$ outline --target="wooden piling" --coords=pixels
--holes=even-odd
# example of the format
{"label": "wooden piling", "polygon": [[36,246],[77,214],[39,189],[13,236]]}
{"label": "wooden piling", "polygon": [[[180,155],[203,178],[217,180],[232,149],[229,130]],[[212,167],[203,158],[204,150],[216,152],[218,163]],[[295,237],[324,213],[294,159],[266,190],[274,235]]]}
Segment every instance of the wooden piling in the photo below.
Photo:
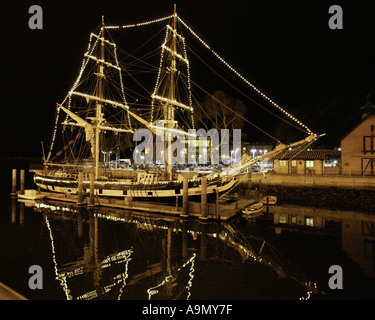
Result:
{"label": "wooden piling", "polygon": [[182,210],[183,214],[181,215],[185,216],[188,216],[189,214],[189,210],[188,193],[188,179],[185,175],[183,178],[183,208]]}
{"label": "wooden piling", "polygon": [[16,197],[12,197],[12,201],[11,216],[11,221],[12,223],[16,223],[16,219],[17,207],[17,199]]}
{"label": "wooden piling", "polygon": [[216,202],[215,209],[216,219],[219,219],[219,193],[218,189],[213,190],[215,191],[216,195]]}
{"label": "wooden piling", "polygon": [[80,171],[78,173],[78,197],[77,204],[83,204],[83,173],[84,172]]}
{"label": "wooden piling", "polygon": [[89,173],[90,179],[90,196],[89,205],[95,205],[94,190],[95,174],[95,172],[94,171],[90,171],[90,175]]}
{"label": "wooden piling", "polygon": [[25,170],[23,169],[21,170],[20,171],[20,193],[22,196],[25,192]]}
{"label": "wooden piling", "polygon": [[24,221],[24,217],[25,203],[21,202],[19,204],[20,211],[19,218],[19,224],[22,225],[23,225]]}
{"label": "wooden piling", "polygon": [[133,197],[131,196],[125,196],[124,199],[125,205],[128,206],[132,206]]}
{"label": "wooden piling", "polygon": [[16,196],[17,194],[17,169],[12,169],[12,190],[11,194],[12,196]]}
{"label": "wooden piling", "polygon": [[203,219],[207,219],[207,178],[203,177],[202,179],[201,177],[201,214],[200,218]]}

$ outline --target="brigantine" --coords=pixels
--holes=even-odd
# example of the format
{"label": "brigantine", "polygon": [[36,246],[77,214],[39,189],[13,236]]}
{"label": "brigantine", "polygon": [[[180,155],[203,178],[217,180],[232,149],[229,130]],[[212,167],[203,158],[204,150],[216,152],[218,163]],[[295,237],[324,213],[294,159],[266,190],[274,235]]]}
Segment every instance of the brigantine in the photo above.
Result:
{"label": "brigantine", "polygon": [[[242,76],[196,34],[177,14],[175,9],[173,15],[144,23],[118,27],[106,26],[103,17],[99,34],[91,33],[89,45],[84,57],[79,75],[70,91],[62,103],[57,105],[57,113],[52,142],[47,156],[43,155],[43,169],[34,169],[34,180],[39,189],[51,192],[77,194],[80,177],[84,192],[92,188],[96,196],[115,197],[130,196],[139,199],[180,197],[186,192],[189,197],[199,195],[203,183],[208,195],[226,192],[238,184],[240,174],[246,169],[265,158],[272,158],[285,149],[300,148],[312,143],[319,137]],[[202,174],[191,170],[185,175],[172,164],[172,136],[177,134],[187,137],[192,134],[179,126],[179,118],[188,116],[194,127],[189,62],[186,52],[185,39],[178,31],[177,26],[178,22],[185,27],[232,72],[261,97],[303,128],[309,134],[306,138],[291,144],[279,144],[265,155],[253,158],[244,155],[240,161],[227,167],[221,171],[209,171]],[[108,35],[110,29],[141,26],[166,20],[170,20],[167,25],[165,39],[161,47],[160,64],[154,90],[151,95],[151,118],[147,120],[127,103],[122,73],[124,69],[120,66],[117,54],[118,48]],[[140,169],[132,170],[119,169],[116,161],[112,167],[108,165],[108,157],[115,144],[119,145],[120,136],[134,134],[135,126],[131,119],[137,123],[138,127],[143,127],[162,137],[164,148],[162,165],[153,170]],[[58,134],[61,134],[62,148],[52,157]],[[112,140],[105,135],[109,132],[113,134]],[[178,82],[185,80],[184,86]],[[185,93],[178,92],[183,88]],[[109,141],[113,147],[107,145]]]}

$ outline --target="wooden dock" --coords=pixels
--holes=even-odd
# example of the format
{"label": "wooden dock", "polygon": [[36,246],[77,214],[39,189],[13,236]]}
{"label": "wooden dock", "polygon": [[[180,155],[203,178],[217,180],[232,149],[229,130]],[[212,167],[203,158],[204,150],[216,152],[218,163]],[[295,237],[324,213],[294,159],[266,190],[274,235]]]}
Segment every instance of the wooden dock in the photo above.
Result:
{"label": "wooden dock", "polygon": [[12,169],[12,188],[11,197],[21,197],[25,200],[32,200],[35,195],[43,195],[43,200],[60,201],[58,202],[72,203],[78,206],[86,206],[105,207],[150,214],[160,214],[174,216],[178,216],[184,218],[194,217],[203,220],[210,220],[226,221],[240,214],[242,210],[251,204],[257,201],[247,196],[246,199],[231,198],[230,203],[221,204],[217,193],[215,202],[211,203],[207,202],[207,179],[202,177],[201,194],[201,201],[197,202],[189,201],[188,194],[188,179],[184,176],[183,183],[182,205],[176,198],[175,204],[171,203],[149,202],[151,201],[134,201],[132,197],[125,196],[124,198],[99,197],[94,194],[94,185],[90,183],[90,193],[83,192],[83,176],[81,172],[78,177],[78,194],[42,192],[37,192],[37,190],[25,190],[25,185],[24,181],[25,177],[24,170],[20,171],[20,190],[16,191],[17,183],[17,169]]}
{"label": "wooden dock", "polygon": [[[201,202],[189,202],[189,207],[188,214],[184,214],[182,206],[157,202],[139,201],[132,201],[128,204],[125,200],[116,198],[96,198],[95,207],[106,207],[139,212],[160,214],[174,216],[179,216],[185,218],[196,218],[204,220],[213,220],[226,221],[240,214],[242,209],[255,202],[255,199],[242,199],[226,204],[219,204],[217,211],[215,203],[207,203],[207,213],[205,217],[202,217],[200,210],[201,206]],[[89,206],[89,197],[84,197],[82,202],[78,203],[78,195],[61,194],[42,192],[44,196],[43,200],[49,200],[76,204],[78,206]]]}

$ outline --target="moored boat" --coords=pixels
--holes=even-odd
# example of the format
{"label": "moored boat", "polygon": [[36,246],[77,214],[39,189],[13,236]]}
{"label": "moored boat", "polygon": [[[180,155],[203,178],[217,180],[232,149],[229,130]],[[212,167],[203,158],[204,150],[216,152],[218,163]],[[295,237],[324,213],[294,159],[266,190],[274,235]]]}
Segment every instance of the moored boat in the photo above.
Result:
{"label": "moored boat", "polygon": [[263,197],[261,201],[263,204],[268,205],[275,205],[277,201],[277,197],[276,196],[272,196],[266,195],[268,196]]}
{"label": "moored boat", "polygon": [[36,190],[34,189],[28,189],[26,190],[25,190],[24,194],[20,194],[19,192],[18,197],[19,199],[28,200],[37,200],[45,198],[43,197],[45,196]]}
{"label": "moored boat", "polygon": [[[47,155],[43,154],[43,168],[29,170],[35,172],[34,182],[41,190],[56,193],[78,194],[79,183],[82,183],[83,192],[90,190],[98,197],[131,197],[139,199],[182,197],[184,193],[189,197],[200,195],[203,189],[205,194],[217,195],[228,192],[239,184],[239,175],[253,164],[262,160],[266,157],[271,159],[284,150],[310,144],[319,137],[236,72],[215,52],[210,49],[215,56],[232,72],[249,86],[260,97],[282,112],[305,129],[308,134],[307,138],[291,144],[284,144],[276,139],[278,144],[274,150],[255,158],[245,155],[240,159],[229,155],[229,146],[225,149],[222,144],[221,153],[228,148],[226,158],[231,158],[230,164],[221,171],[213,171],[209,167],[201,172],[186,169],[192,164],[198,168],[196,159],[200,156],[199,163],[204,165],[209,152],[196,144],[200,139],[195,129],[190,74],[190,66],[186,51],[185,39],[180,29],[184,27],[195,37],[201,40],[177,14],[176,9],[172,15],[146,24],[170,20],[165,28],[165,37],[161,49],[159,68],[151,68],[150,76],[157,74],[154,90],[147,88],[147,96],[139,92],[130,104],[127,100],[125,92],[133,93],[132,89],[127,89],[123,76],[133,71],[136,75],[140,70],[132,70],[132,61],[125,66],[120,65],[118,56],[119,48],[109,33],[110,29],[124,29],[147,25],[144,23],[127,26],[106,26],[103,18],[98,33],[91,33],[88,48],[83,60],[79,75],[62,103],[57,105],[55,124],[52,141]],[[132,140],[138,145],[132,151],[134,163],[122,161],[120,152],[128,140],[129,134],[133,134]],[[211,135],[210,149],[213,155],[215,141]],[[221,101],[217,101],[225,109],[231,109]],[[139,130],[146,130],[150,137],[141,134]],[[182,174],[177,167],[185,165]],[[142,67],[151,66],[147,60]],[[130,76],[129,80],[134,79],[138,87],[138,80]],[[111,160],[111,155],[116,155],[116,160]],[[187,189],[183,186],[187,178]],[[194,149],[190,155],[191,145]],[[79,180],[81,171],[83,179]],[[180,150],[178,144],[183,144]],[[200,154],[196,156],[197,148]]]}
{"label": "moored boat", "polygon": [[243,209],[242,208],[242,213],[246,215],[251,216],[258,213],[262,212],[264,205],[262,202],[256,202],[258,203],[254,203]]}

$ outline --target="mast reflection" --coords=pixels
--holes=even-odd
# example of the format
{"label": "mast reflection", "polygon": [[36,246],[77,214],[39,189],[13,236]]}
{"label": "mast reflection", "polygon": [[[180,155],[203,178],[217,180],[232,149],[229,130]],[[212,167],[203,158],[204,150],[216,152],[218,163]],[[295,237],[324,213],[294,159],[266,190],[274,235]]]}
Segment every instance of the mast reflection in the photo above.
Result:
{"label": "mast reflection", "polygon": [[190,299],[196,296],[195,286],[199,286],[200,280],[196,280],[196,272],[200,275],[215,262],[218,266],[229,261],[242,263],[249,261],[262,264],[274,272],[279,277],[289,277],[305,291],[303,298],[308,298],[318,291],[316,284],[309,281],[300,272],[284,259],[282,255],[265,240],[241,233],[235,226],[228,224],[210,223],[156,215],[142,215],[110,208],[85,208],[50,202],[35,203],[34,211],[43,214],[43,220],[48,232],[51,243],[52,257],[55,273],[55,279],[59,281],[67,299],[143,299]]}

